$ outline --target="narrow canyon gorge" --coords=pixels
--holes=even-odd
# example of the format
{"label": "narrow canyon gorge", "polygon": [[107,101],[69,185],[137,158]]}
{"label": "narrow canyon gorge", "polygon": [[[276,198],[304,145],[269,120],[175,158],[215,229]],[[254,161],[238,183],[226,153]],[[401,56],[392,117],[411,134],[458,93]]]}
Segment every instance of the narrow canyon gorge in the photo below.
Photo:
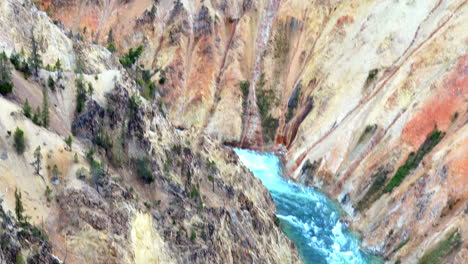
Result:
{"label": "narrow canyon gorge", "polygon": [[468,1],[462,0],[105,0],[0,0],[0,196],[2,203],[0,214],[0,263],[458,263],[466,264],[468,253]]}

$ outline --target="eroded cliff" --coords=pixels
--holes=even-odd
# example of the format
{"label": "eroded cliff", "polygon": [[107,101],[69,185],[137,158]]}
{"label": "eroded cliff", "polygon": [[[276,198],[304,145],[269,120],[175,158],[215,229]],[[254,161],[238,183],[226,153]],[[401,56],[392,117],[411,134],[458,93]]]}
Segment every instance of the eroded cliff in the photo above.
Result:
{"label": "eroded cliff", "polygon": [[161,100],[172,123],[189,134],[204,132],[226,144],[255,149],[279,150],[284,156],[286,168],[292,177],[305,184],[318,187],[341,202],[352,221],[352,225],[363,233],[365,246],[384,256],[387,262],[416,263],[428,256],[445,241],[453,241],[441,257],[442,262],[462,263],[467,258],[466,223],[468,190],[467,153],[467,113],[468,77],[467,36],[468,6],[465,0],[397,1],[307,1],[300,0],[213,1],[117,1],[37,0],[41,8],[70,28],[74,37],[108,46],[115,46],[118,54],[125,54],[130,48],[145,47],[138,63],[155,72],[151,79],[157,84],[157,100]]}

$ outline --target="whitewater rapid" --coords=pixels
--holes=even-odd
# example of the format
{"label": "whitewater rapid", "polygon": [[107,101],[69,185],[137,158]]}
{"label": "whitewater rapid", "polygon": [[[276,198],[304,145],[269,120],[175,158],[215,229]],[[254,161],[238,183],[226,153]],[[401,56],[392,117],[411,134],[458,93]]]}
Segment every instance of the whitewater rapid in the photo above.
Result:
{"label": "whitewater rapid", "polygon": [[283,178],[278,157],[270,153],[261,153],[240,149],[234,149],[244,165],[252,171],[254,175],[260,179],[264,185],[270,192],[277,208],[277,216],[280,220],[282,230],[296,245],[302,258],[305,263],[349,264],[380,263],[379,259],[363,252],[360,248],[358,237],[350,233],[345,224],[340,221],[341,211],[336,203],[317,190],[288,181]]}

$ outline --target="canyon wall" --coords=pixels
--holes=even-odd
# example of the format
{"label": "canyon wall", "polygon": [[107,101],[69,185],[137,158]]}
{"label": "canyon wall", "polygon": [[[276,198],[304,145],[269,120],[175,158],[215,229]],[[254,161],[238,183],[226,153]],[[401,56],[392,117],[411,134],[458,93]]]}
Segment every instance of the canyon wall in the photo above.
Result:
{"label": "canyon wall", "polygon": [[[170,0],[150,1],[78,1],[42,0],[37,3],[55,19],[59,20],[81,38],[104,45],[115,42],[118,54],[125,54],[128,49],[143,45],[144,51],[139,63],[158,72],[152,77],[158,84],[158,93],[172,123],[178,128],[196,133],[204,132],[226,144],[255,149],[276,150],[283,154],[287,171],[296,180],[321,189],[339,201],[351,217],[352,225],[363,233],[364,245],[384,257],[389,262],[414,263],[426,256],[451,234],[461,234],[444,262],[462,263],[467,257],[466,228],[468,188],[467,156],[468,56],[468,4],[465,0],[343,1],[264,0],[258,1],[174,1]],[[112,28],[112,40],[108,35]]]}
{"label": "canyon wall", "polygon": [[[0,0],[0,54],[2,61],[1,69],[10,68],[13,92],[0,95],[0,179],[1,199],[4,210],[0,208],[1,241],[0,262],[5,263],[174,263],[301,263],[295,247],[278,227],[273,200],[260,181],[241,165],[234,152],[205,134],[193,129],[179,130],[168,121],[166,108],[159,103],[160,96],[148,101],[140,95],[140,87],[131,70],[123,67],[116,56],[104,47],[85,41],[58,21],[54,21],[29,0]],[[33,65],[35,47],[43,62],[37,72],[29,72],[24,65]],[[53,1],[49,4],[79,12],[81,8],[73,9],[74,1]],[[23,138],[24,148],[19,151],[19,138]],[[26,105],[33,109],[33,115],[28,114]],[[105,3],[120,5],[124,3],[109,1]],[[166,79],[171,80],[171,73],[168,69]],[[44,121],[45,111],[50,122]],[[9,60],[3,61],[3,51]],[[106,4],[98,1],[89,3]]]}

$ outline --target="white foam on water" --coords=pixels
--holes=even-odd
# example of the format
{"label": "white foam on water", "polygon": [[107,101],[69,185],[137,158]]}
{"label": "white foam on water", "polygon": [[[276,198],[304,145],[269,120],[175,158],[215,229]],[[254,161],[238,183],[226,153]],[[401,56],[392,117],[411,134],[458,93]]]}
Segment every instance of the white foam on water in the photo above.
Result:
{"label": "white foam on water", "polygon": [[277,207],[277,217],[281,220],[281,225],[286,234],[296,244],[305,263],[357,264],[368,263],[368,259],[360,249],[358,239],[354,237],[347,231],[346,227],[339,219],[340,213],[337,205],[323,194],[312,188],[306,187],[284,179],[282,173],[279,158],[270,153],[257,153],[252,151],[240,149],[234,149],[243,164],[252,171],[255,176],[260,179],[265,186],[271,193]]}

